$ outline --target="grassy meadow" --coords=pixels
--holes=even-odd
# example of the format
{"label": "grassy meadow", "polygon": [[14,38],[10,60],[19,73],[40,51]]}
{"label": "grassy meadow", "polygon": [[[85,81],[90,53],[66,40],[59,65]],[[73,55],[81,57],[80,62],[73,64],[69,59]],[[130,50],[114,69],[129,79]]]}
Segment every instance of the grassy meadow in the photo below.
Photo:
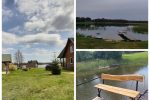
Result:
{"label": "grassy meadow", "polygon": [[45,71],[45,69],[41,68],[35,68],[37,69],[32,69],[28,71],[17,70],[15,71],[9,73],[11,74],[6,75],[2,75],[2,99],[5,100],[73,100],[74,98],[74,76],[73,72],[65,71],[63,70],[61,75],[52,75],[49,71]]}
{"label": "grassy meadow", "polygon": [[[77,73],[77,77],[80,76],[92,75],[98,73],[99,73],[100,69],[99,68],[107,66],[114,64],[118,64],[123,67],[128,66],[134,67],[138,66],[136,67],[140,66],[144,66],[148,64],[148,52],[140,52],[136,53],[128,54],[123,54],[122,57],[123,58],[119,60],[119,61],[111,59],[107,60],[98,59],[96,60],[91,60],[87,61],[77,62],[77,67],[76,71]],[[102,70],[106,70],[108,69],[104,69]]]}
{"label": "grassy meadow", "polygon": [[90,37],[83,36],[81,35],[77,35],[76,41],[77,43],[76,42],[77,49],[108,49],[106,48],[111,49],[144,49],[148,48],[148,41],[134,41],[136,42],[132,41],[131,42],[129,41],[106,41],[102,39],[98,39]]}

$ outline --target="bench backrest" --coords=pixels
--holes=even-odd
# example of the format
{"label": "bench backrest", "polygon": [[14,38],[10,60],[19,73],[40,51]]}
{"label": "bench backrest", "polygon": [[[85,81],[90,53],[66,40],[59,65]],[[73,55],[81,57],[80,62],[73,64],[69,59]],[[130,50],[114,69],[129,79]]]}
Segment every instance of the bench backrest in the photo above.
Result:
{"label": "bench backrest", "polygon": [[138,81],[143,82],[144,77],[141,75],[133,75],[135,74],[131,75],[117,75],[105,74],[101,74],[101,79],[105,80],[109,80],[120,81]]}

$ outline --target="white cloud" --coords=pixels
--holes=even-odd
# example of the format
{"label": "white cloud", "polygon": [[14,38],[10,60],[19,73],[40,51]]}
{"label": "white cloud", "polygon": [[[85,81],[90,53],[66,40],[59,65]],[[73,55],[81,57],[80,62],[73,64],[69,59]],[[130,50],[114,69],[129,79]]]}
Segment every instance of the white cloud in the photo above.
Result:
{"label": "white cloud", "polygon": [[3,46],[2,51],[3,54],[8,54],[16,49],[12,48],[4,48]]}
{"label": "white cloud", "polygon": [[35,30],[39,31],[43,31],[41,29],[45,27],[45,25],[44,21],[40,20],[36,19],[38,20],[29,21],[25,23],[25,29],[27,29],[29,31]]}
{"label": "white cloud", "polygon": [[3,21],[8,21],[13,15],[13,13],[9,8],[3,7],[2,13],[3,19]]}
{"label": "white cloud", "polygon": [[2,37],[2,42],[5,44],[16,44],[17,42],[17,36],[13,34],[5,32],[3,32],[2,35],[3,39]]}
{"label": "white cloud", "polygon": [[18,36],[14,34],[5,32],[3,32],[2,36],[3,34],[3,38],[2,40],[3,44],[18,44],[20,43],[25,44],[32,43],[30,44],[39,43],[45,43],[55,45],[60,45],[64,43],[64,42],[61,38],[59,34],[49,34],[43,33],[31,34],[22,36]]}
{"label": "white cloud", "polygon": [[45,31],[47,32],[53,30],[73,30],[73,13],[74,9],[73,4],[73,0],[17,0],[16,4],[17,4],[19,12],[26,15],[28,20],[24,24],[24,28],[29,31]]}

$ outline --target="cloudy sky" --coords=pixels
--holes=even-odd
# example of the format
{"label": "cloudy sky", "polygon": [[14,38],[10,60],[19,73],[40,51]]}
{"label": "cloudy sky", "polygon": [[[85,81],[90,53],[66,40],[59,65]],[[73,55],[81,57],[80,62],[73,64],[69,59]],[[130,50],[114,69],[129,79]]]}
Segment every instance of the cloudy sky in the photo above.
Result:
{"label": "cloudy sky", "polygon": [[26,61],[31,60],[37,60],[40,62],[47,62],[52,60],[53,58],[53,52],[57,52],[56,54],[58,55],[64,47],[68,37],[73,37],[73,21],[74,16],[73,9],[74,8],[73,4],[73,0],[3,0],[2,9],[2,13],[3,17],[2,22],[2,37],[3,47],[2,52],[4,53],[8,53],[12,54],[13,59],[15,53],[18,49],[21,50],[24,56],[24,60]]}
{"label": "cloudy sky", "polygon": [[100,18],[104,18],[121,19],[138,20],[148,20],[148,0],[77,0],[77,16],[79,17],[83,17]]}

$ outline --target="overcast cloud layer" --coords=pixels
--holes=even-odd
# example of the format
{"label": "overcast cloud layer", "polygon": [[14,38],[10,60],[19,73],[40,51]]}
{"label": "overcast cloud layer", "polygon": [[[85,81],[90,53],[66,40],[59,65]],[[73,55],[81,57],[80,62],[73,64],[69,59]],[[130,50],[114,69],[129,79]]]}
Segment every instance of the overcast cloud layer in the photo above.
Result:
{"label": "overcast cloud layer", "polygon": [[73,37],[73,20],[74,16],[73,9],[74,8],[73,4],[73,0],[3,0],[2,11],[3,17],[2,21],[3,27],[2,26],[3,34],[2,32],[3,41],[2,39],[3,45],[3,53],[11,53],[13,57],[15,52],[19,49],[23,52],[23,54],[25,57],[25,61],[30,60],[34,60],[34,59],[38,60],[42,62],[46,62],[52,60],[52,52],[56,51],[58,55],[65,45],[66,41],[67,41],[68,37]]}
{"label": "overcast cloud layer", "polygon": [[83,17],[100,18],[104,18],[121,19],[138,20],[148,20],[148,0],[77,0],[77,16],[79,17]]}

